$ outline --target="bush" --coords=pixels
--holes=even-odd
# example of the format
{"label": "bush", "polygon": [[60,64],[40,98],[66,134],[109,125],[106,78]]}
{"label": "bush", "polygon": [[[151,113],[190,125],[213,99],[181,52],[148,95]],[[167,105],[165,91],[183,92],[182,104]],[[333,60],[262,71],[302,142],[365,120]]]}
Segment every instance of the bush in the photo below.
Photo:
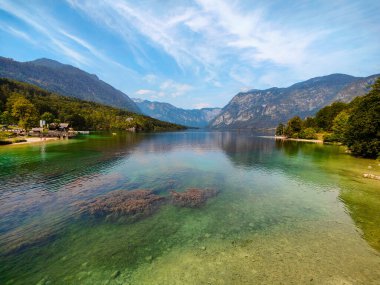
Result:
{"label": "bush", "polygon": [[315,129],[313,128],[308,128],[304,129],[300,132],[299,137],[299,138],[304,139],[317,139],[317,134]]}
{"label": "bush", "polygon": [[336,142],[340,142],[340,137],[333,133],[327,133],[329,134],[325,134],[323,138],[324,143],[325,142],[329,142],[331,143]]}
{"label": "bush", "polygon": [[12,142],[15,143],[27,142],[27,140],[25,139],[13,139]]}
{"label": "bush", "polygon": [[10,141],[0,140],[0,145],[5,145],[12,144],[12,142]]}

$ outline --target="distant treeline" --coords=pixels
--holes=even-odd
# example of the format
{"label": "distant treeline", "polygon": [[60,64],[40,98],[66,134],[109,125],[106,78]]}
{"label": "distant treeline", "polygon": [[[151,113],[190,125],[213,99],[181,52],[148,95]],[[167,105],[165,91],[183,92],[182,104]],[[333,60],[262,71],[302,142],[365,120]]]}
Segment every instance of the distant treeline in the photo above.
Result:
{"label": "distant treeline", "polygon": [[371,91],[364,96],[358,97],[349,103],[337,102],[323,108],[317,113],[315,117],[309,117],[304,120],[297,116],[292,118],[285,124],[280,123],[276,130],[276,135],[285,136],[289,138],[317,139],[317,133],[324,133],[323,140],[326,142],[338,142],[347,145],[354,155],[372,158],[380,157],[380,78],[378,78],[372,87]]}
{"label": "distant treeline", "polygon": [[64,96],[49,92],[33,85],[7,79],[0,79],[0,123],[4,125],[9,125],[14,124],[26,129],[39,125],[39,119],[45,120],[48,123],[56,123],[63,122],[70,123],[70,126],[78,130],[124,130],[132,128],[143,131],[178,130],[183,129],[186,127],[162,121],[146,116],[104,105]]}

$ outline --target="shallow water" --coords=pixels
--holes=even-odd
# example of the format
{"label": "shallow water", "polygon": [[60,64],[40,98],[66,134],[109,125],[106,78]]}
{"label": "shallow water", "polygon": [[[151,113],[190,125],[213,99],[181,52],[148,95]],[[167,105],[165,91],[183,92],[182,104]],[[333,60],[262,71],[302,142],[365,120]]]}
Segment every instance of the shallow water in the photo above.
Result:
{"label": "shallow water", "polygon": [[[363,173],[379,174],[380,168],[377,161],[354,158],[346,154],[343,147],[294,142],[280,142],[246,133],[188,131],[175,133],[99,135],[84,136],[78,139],[34,145],[2,147],[0,153],[0,284],[380,284],[380,181],[363,178]],[[172,188],[180,192],[193,187],[219,189],[219,195],[211,199],[201,208],[181,208],[166,204],[151,216],[133,223],[94,219],[79,214],[74,202],[83,201],[116,190],[150,189],[165,197]]]}

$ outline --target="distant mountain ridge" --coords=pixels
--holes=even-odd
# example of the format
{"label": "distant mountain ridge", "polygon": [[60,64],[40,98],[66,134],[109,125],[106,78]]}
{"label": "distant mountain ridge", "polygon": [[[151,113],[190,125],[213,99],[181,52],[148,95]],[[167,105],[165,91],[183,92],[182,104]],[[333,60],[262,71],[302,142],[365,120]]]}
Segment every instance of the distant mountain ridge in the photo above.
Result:
{"label": "distant mountain ridge", "polygon": [[159,102],[155,102],[134,98],[133,99],[138,106],[142,112],[144,114],[157,119],[186,126],[202,128],[206,127],[213,118],[218,115],[222,108],[213,108],[191,109],[184,109],[176,107],[168,103]]}
{"label": "distant mountain ridge", "polygon": [[297,115],[303,117],[315,115],[318,110],[335,101],[349,102],[356,97],[366,94],[375,80],[380,74],[373,75],[366,77],[356,77],[344,74],[332,74],[330,75],[318,77],[294,84],[286,88],[279,88],[275,87],[264,90],[259,90],[255,89],[245,92],[238,93],[232,99],[210,123],[210,128],[221,129],[258,128],[268,128],[275,127],[278,123],[287,121],[292,117]]}
{"label": "distant mountain ridge", "polygon": [[80,99],[99,103],[119,108],[126,109],[130,111],[140,113],[140,111],[136,104],[125,94],[103,81],[99,79],[96,75],[88,73],[80,69],[67,64],[63,64],[54,60],[43,58],[27,62],[19,62],[8,58],[0,57],[0,77],[8,78],[33,84],[52,92],[58,93],[63,95]]}

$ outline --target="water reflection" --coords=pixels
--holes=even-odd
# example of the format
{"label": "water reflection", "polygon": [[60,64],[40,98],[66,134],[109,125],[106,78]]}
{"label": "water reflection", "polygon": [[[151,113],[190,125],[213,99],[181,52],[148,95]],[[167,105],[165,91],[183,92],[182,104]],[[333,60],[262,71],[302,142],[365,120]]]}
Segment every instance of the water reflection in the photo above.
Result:
{"label": "water reflection", "polygon": [[[47,144],[43,146],[28,146],[0,151],[0,177],[4,183],[0,185],[0,219],[1,253],[7,253],[5,270],[0,267],[0,281],[17,280],[32,280],[34,284],[49,274],[52,281],[91,284],[101,281],[110,284],[122,283],[121,276],[129,281],[135,269],[146,277],[156,268],[163,269],[161,284],[169,284],[191,272],[204,272],[204,265],[217,278],[223,269],[217,261],[229,262],[235,272],[240,276],[253,280],[257,276],[250,271],[254,266],[272,278],[272,284],[280,283],[290,268],[294,271],[287,280],[293,282],[297,275],[315,274],[323,281],[343,265],[342,274],[350,275],[354,265],[362,281],[376,278],[376,274],[360,274],[362,268],[375,268],[376,258],[358,234],[350,218],[336,198],[339,193],[365,192],[372,189],[361,180],[346,179],[349,165],[365,165],[363,161],[344,156],[340,147],[284,141],[258,137],[251,133],[185,131],[172,133],[97,135],[71,141]],[[149,219],[130,225],[111,223],[90,224],[77,217],[73,205],[77,200],[85,200],[113,190],[142,188],[151,189],[163,196],[171,189],[183,190],[190,187],[210,187],[220,190],[220,195],[201,209],[182,209],[166,206]],[[378,221],[372,211],[365,210],[369,215],[360,215],[364,210],[353,203],[358,197],[341,195],[356,223],[365,219],[372,223]],[[371,195],[371,203],[364,203],[373,209],[378,200]],[[351,257],[361,255],[360,261],[352,264]],[[180,266],[183,259],[189,261],[183,270]],[[379,232],[371,231],[372,238],[378,238]],[[165,280],[176,269],[173,279]],[[369,232],[361,223],[363,230]]]}

